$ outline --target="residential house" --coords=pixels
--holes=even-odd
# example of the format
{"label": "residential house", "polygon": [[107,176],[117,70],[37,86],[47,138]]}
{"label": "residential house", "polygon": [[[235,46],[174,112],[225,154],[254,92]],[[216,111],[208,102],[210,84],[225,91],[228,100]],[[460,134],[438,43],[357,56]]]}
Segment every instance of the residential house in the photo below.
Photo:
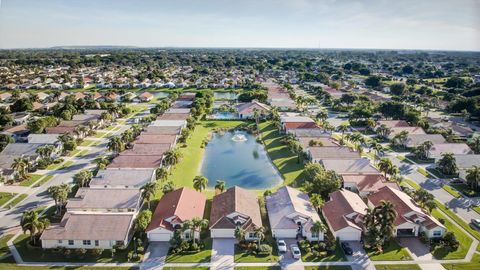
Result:
{"label": "residential house", "polygon": [[126,169],[118,168],[116,169],[99,170],[96,176],[91,179],[89,186],[92,189],[98,188],[119,189],[123,188],[132,189],[141,189],[146,183],[152,182],[156,180],[156,175],[154,169]]}
{"label": "residential house", "polygon": [[255,228],[262,227],[262,223],[257,196],[254,192],[235,186],[226,191],[217,195],[213,198],[210,219],[210,232],[212,238],[235,238],[235,229],[240,228],[245,231],[245,240],[252,240],[256,239]]}
{"label": "residential house", "polygon": [[31,115],[30,113],[26,112],[19,112],[17,113],[13,113],[12,116],[16,125],[19,125],[26,124],[29,119],[30,119]]}
{"label": "residential house", "polygon": [[141,144],[135,143],[132,149],[127,150],[120,153],[120,156],[150,156],[163,157],[163,156],[166,152],[172,148],[172,144]]}
{"label": "residential house", "polygon": [[342,175],[343,183],[343,187],[347,190],[353,191],[358,193],[362,198],[366,198],[370,194],[378,191],[381,187],[388,186],[400,190],[399,185],[395,182],[391,182],[386,179],[382,174],[378,173],[379,174],[362,174],[354,175],[356,174],[346,175]]}
{"label": "residential house", "polygon": [[308,148],[313,147],[338,147],[339,145],[334,139],[327,137],[297,137],[297,139],[302,146],[302,147],[306,152]]}
{"label": "residential house", "polygon": [[163,158],[160,156],[140,156],[123,155],[115,157],[107,167],[107,169],[119,168],[142,169],[157,169],[162,163]]}
{"label": "residential house", "polygon": [[410,126],[406,121],[402,120],[380,120],[378,121],[377,122],[377,126],[385,125],[386,126],[389,128],[406,127],[410,127]]}
{"label": "residential house", "polygon": [[378,205],[383,201],[388,201],[392,203],[397,214],[394,224],[395,226],[395,237],[407,237],[418,236],[420,232],[424,232],[428,238],[436,238],[441,237],[445,234],[446,230],[445,226],[415,203],[412,198],[402,191],[387,186],[380,189],[376,192],[368,196],[368,205],[371,209]]}
{"label": "residential house", "polygon": [[181,129],[183,128],[176,126],[148,126],[144,128],[144,132],[141,134],[148,135],[177,135],[181,134]]}
{"label": "residential house", "polygon": [[154,97],[154,95],[149,92],[143,92],[142,94],[138,95],[139,100],[142,102],[150,102]]}
{"label": "residential house", "polygon": [[70,198],[66,206],[67,212],[135,212],[140,208],[142,196],[141,195],[141,191],[137,189],[128,189],[124,188],[118,189],[105,189],[79,188],[74,198]]}
{"label": "residential house", "polygon": [[307,154],[312,163],[320,163],[322,160],[331,159],[339,160],[344,159],[356,159],[361,157],[359,153],[360,152],[352,151],[350,148],[341,146],[334,146],[330,147],[309,147],[307,150]]}
{"label": "residential house", "polygon": [[467,172],[466,171],[474,166],[479,166],[480,162],[480,154],[471,154],[467,155],[454,155],[455,157],[456,164],[459,171],[459,178],[465,181],[466,179]]}
{"label": "residential house", "polygon": [[455,155],[464,155],[473,154],[473,152],[467,144],[463,143],[435,143],[431,148],[429,151],[430,157],[434,158],[437,160],[441,158],[443,154],[447,153],[451,153]]}
{"label": "residential house", "polygon": [[22,124],[24,125],[19,125],[6,128],[2,131],[2,134],[5,134],[10,136],[17,142],[22,141],[26,141],[26,139],[28,135],[30,132],[26,124]]}
{"label": "residential house", "polygon": [[259,115],[260,118],[265,118],[263,117],[267,116],[271,109],[271,107],[256,100],[252,100],[251,102],[247,103],[240,104],[236,106],[238,117],[238,118],[243,119],[253,119],[254,117],[254,112],[257,111]]}
{"label": "residential house", "polygon": [[[184,222],[196,218],[203,218],[206,201],[206,197],[201,193],[187,187],[183,187],[174,191],[164,194],[160,200],[156,208],[151,221],[146,230],[148,238],[150,242],[161,241],[168,241],[172,239],[176,230],[180,230]],[[181,237],[184,239],[189,240],[192,234],[191,229],[181,231]],[[197,240],[200,236],[200,232],[196,231],[193,234]]]}
{"label": "residential house", "polygon": [[408,132],[409,135],[414,134],[421,134],[425,135],[427,133],[420,127],[393,127],[389,129],[391,130],[391,132],[388,137],[390,139],[391,139],[396,135],[404,131]]}
{"label": "residential house", "polygon": [[416,147],[417,146],[425,142],[429,141],[435,144],[443,143],[447,143],[444,137],[440,134],[409,134],[408,137],[406,146],[410,148]]}
{"label": "residential house", "polygon": [[32,134],[28,135],[27,140],[29,144],[39,144],[52,145],[54,146],[56,150],[55,151],[56,153],[60,153],[62,149],[62,143],[58,138],[58,134]]}
{"label": "residential house", "polygon": [[288,186],[283,186],[276,192],[266,197],[265,199],[268,216],[273,237],[277,239],[305,237],[308,241],[323,241],[324,237],[324,232],[316,232],[312,230],[313,223],[322,222],[315,208],[310,202],[309,197],[307,194]]}
{"label": "residential house", "polygon": [[151,122],[150,126],[165,127],[177,127],[182,128],[186,127],[186,123],[187,124],[185,120],[156,120],[152,122]]}
{"label": "residential house", "polygon": [[175,145],[177,140],[177,135],[172,135],[154,134],[156,135],[142,133],[142,134],[138,136],[136,140],[133,142],[136,144],[166,144]]}
{"label": "residential house", "polygon": [[190,116],[190,114],[188,113],[165,113],[157,117],[157,120],[180,120],[184,121],[188,119]]}
{"label": "residential house", "polygon": [[322,213],[328,226],[334,237],[339,239],[341,241],[361,241],[363,230],[363,220],[367,212],[367,206],[357,194],[342,188],[330,194],[330,200],[323,205],[322,209]]}
{"label": "residential house", "polygon": [[338,175],[348,175],[379,174],[379,171],[375,167],[370,164],[370,160],[366,158],[359,158],[357,159],[330,159],[322,160],[321,163],[326,170],[331,170],[335,171]]}

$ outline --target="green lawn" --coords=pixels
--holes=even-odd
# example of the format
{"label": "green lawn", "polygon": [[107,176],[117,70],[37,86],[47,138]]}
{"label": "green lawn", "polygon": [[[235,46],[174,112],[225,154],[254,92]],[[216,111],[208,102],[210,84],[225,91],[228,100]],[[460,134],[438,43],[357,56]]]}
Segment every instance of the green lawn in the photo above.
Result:
{"label": "green lawn", "polygon": [[437,208],[432,211],[433,216],[438,219],[444,219],[445,221],[444,225],[447,229],[449,231],[454,233],[456,237],[460,244],[459,248],[455,251],[451,252],[447,252],[444,248],[438,248],[433,251],[434,258],[447,260],[448,259],[463,259],[466,255],[472,243],[472,239],[467,235],[461,231],[458,227],[447,219],[445,217]]}
{"label": "green lawn", "polygon": [[352,269],[351,266],[345,265],[333,265],[329,266],[307,266],[303,268],[306,270],[350,270]]}
{"label": "green lawn", "polygon": [[94,137],[99,138],[105,137],[104,136],[108,133],[104,132],[96,132],[96,135],[95,133]]}
{"label": "green lawn", "polygon": [[442,188],[450,194],[456,198],[461,198],[462,196],[459,192],[450,186],[448,185],[442,185]]}
{"label": "green lawn", "polygon": [[54,177],[53,175],[48,175],[46,176],[38,182],[35,186],[40,186],[46,183]]}
{"label": "green lawn", "polygon": [[457,175],[446,175],[441,172],[438,170],[434,168],[427,168],[428,172],[429,172],[439,178],[445,179],[449,179],[453,178],[458,177],[458,173]]}
{"label": "green lawn", "polygon": [[426,177],[427,177],[431,176],[429,174],[424,168],[420,167],[417,169],[418,172]]}
{"label": "green lawn", "polygon": [[451,264],[453,263],[446,264],[442,264],[445,269],[467,270],[476,270],[480,269],[480,254],[474,254],[472,258],[471,262],[467,263],[457,263]]}
{"label": "green lawn", "polygon": [[27,179],[24,180],[19,183],[20,186],[24,186],[26,187],[30,186],[37,181],[42,177],[43,177],[43,175],[33,174],[29,174]]}
{"label": "green lawn", "polygon": [[81,150],[79,149],[77,149],[72,151],[69,153],[70,158],[71,157],[78,155],[77,154],[81,152]]}
{"label": "green lawn", "polygon": [[[238,270],[281,270],[281,267],[279,266],[252,266],[250,267],[236,267],[233,269]],[[197,267],[194,269],[198,269]]]}
{"label": "green lawn", "polygon": [[305,262],[318,262],[339,261],[347,261],[347,260],[342,249],[338,243],[335,250],[331,255],[317,256],[315,256],[311,253],[306,253],[302,251],[302,261]]}
{"label": "green lawn", "polygon": [[263,256],[250,254],[245,253],[238,245],[235,245],[235,250],[234,261],[237,263],[244,263],[265,262],[275,262],[279,260],[278,256],[272,254],[267,256]]}
{"label": "green lawn", "polygon": [[131,267],[98,267],[76,266],[69,266],[65,267],[51,266],[31,266],[23,265],[21,266],[16,264],[12,256],[0,261],[0,269],[5,270],[51,270],[55,269],[72,270],[132,270],[137,269],[139,268]]}
{"label": "green lawn", "polygon": [[376,270],[421,270],[421,268],[416,264],[407,264],[403,265],[399,264],[395,265],[396,264],[390,264],[388,265],[375,265]]}
{"label": "green lawn", "polygon": [[78,146],[90,146],[88,145],[95,143],[93,142],[97,142],[94,140],[83,140],[83,142]]}
{"label": "green lawn", "polygon": [[[10,240],[13,236],[11,233],[0,238],[0,257],[2,257],[10,253],[8,248],[7,245],[8,240]],[[1,265],[0,267],[1,269]]]}
{"label": "green lawn", "polygon": [[304,165],[300,163],[297,163],[297,156],[290,151],[286,145],[283,145],[281,141],[283,136],[282,136],[271,122],[264,122],[260,124],[261,135],[268,154],[273,163],[277,168],[283,176],[285,181],[284,184],[286,185],[297,184],[293,186],[298,186],[302,178],[302,174],[304,167]]}
{"label": "green lawn", "polygon": [[0,207],[2,206],[8,201],[13,198],[16,194],[17,193],[0,192]]}
{"label": "green lawn", "polygon": [[[186,147],[179,147],[179,149],[182,154],[182,160],[172,169],[171,174],[168,178],[168,181],[173,181],[176,187],[182,187],[184,186],[193,187],[193,178],[199,174],[201,164],[204,152],[204,148],[201,148],[203,140],[216,128],[234,128],[239,126],[245,122],[240,121],[201,121],[196,127],[189,139],[187,140]],[[214,181],[216,179],[209,179],[210,181]]]}
{"label": "green lawn", "polygon": [[5,206],[7,208],[11,208],[15,206],[29,196],[26,194],[20,194],[19,196]]}
{"label": "green lawn", "polygon": [[408,252],[405,247],[400,246],[395,240],[391,240],[389,244],[384,250],[383,253],[378,253],[375,251],[370,251],[369,250],[368,255],[372,261],[393,261],[408,260],[412,260]]}
{"label": "green lawn", "polygon": [[122,250],[118,249],[112,259],[111,251],[105,250],[99,257],[95,256],[90,253],[85,254],[82,259],[79,255],[73,253],[68,256],[59,252],[55,252],[54,250],[42,250],[41,247],[31,247],[28,243],[30,237],[26,234],[22,234],[17,238],[14,241],[15,246],[21,255],[22,259],[26,262],[96,262],[100,263],[115,262],[127,262],[127,253],[133,249],[133,244],[129,245],[128,249]]}
{"label": "green lawn", "polygon": [[58,168],[56,169],[58,170],[62,170],[67,168],[74,164],[74,162],[72,161],[68,161],[64,163]]}
{"label": "green lawn", "polygon": [[204,240],[205,242],[205,249],[197,253],[189,254],[171,254],[167,256],[166,261],[168,263],[199,263],[210,262],[211,255],[212,249],[212,239],[209,238]]}

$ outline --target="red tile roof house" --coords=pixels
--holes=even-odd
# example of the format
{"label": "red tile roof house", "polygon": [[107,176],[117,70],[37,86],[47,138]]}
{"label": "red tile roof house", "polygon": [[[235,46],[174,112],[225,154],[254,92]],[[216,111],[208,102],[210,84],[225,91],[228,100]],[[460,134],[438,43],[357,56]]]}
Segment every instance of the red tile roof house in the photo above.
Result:
{"label": "red tile roof house", "polygon": [[377,126],[385,125],[386,126],[389,128],[402,127],[410,127],[410,126],[406,121],[402,120],[380,120],[378,121],[377,122]]}
{"label": "red tile roof house", "polygon": [[307,194],[288,186],[283,186],[276,192],[266,197],[266,206],[273,237],[277,239],[282,239],[289,238],[296,239],[297,236],[304,237],[310,241],[324,241],[324,236],[323,232],[318,233],[311,230],[312,227],[315,222],[322,222],[315,208],[310,202],[309,196]]}
{"label": "red tile roof house", "polygon": [[321,165],[322,164],[326,170],[331,170],[335,171],[338,175],[360,175],[381,174],[375,167],[370,164],[370,160],[366,158],[359,158],[357,159],[326,159],[321,161]]}
{"label": "red tile roof house", "polygon": [[[159,241],[168,241],[173,238],[175,231],[182,228],[183,223],[194,218],[203,218],[206,201],[206,197],[202,194],[190,188],[184,187],[165,194],[160,200],[156,208],[151,221],[146,230],[147,236],[150,242]],[[182,232],[182,239],[189,239],[191,235],[191,230]],[[197,240],[200,236],[200,232],[195,232],[194,235]]]}
{"label": "red tile roof house", "polygon": [[473,152],[469,146],[467,144],[463,143],[435,143],[431,148],[429,152],[430,156],[438,161],[442,156],[442,154],[448,153],[452,153],[455,155],[462,155],[473,154]]}
{"label": "red tile roof house", "polygon": [[120,155],[113,159],[111,163],[107,167],[107,169],[114,168],[121,168],[142,169],[156,169],[161,165],[163,158],[158,156],[138,155],[140,156],[124,155]]}
{"label": "red tile roof house", "polygon": [[350,191],[343,189],[330,193],[330,200],[323,205],[322,209],[322,213],[330,230],[336,239],[337,238],[341,241],[360,241],[363,233],[363,219],[366,214],[367,205],[363,201],[358,195]]}
{"label": "red tile roof house", "polygon": [[339,146],[333,146],[329,147],[309,147],[307,151],[307,155],[312,163],[319,163],[323,160],[330,159],[356,159],[361,157],[359,153],[351,150],[347,147]]}
{"label": "red tile roof house", "polygon": [[399,185],[395,182],[389,182],[383,175],[379,173],[380,174],[354,175],[342,175],[343,181],[343,187],[348,190],[358,193],[362,198],[366,198],[370,194],[378,191],[381,187],[388,186],[400,190]]}
{"label": "red tile roof house", "polygon": [[254,229],[263,226],[260,213],[260,209],[257,196],[254,192],[235,186],[222,193],[217,195],[213,198],[210,219],[210,233],[212,238],[235,238],[235,230],[238,226],[245,231],[245,240],[256,240]]}
{"label": "red tile roof house", "polygon": [[166,152],[172,148],[172,144],[134,144],[133,148],[122,152],[121,151],[120,156],[163,156]]}
{"label": "red tile roof house", "polygon": [[105,249],[110,249],[116,246],[127,246],[131,237],[135,214],[133,213],[109,213],[75,212],[69,213],[67,212],[60,223],[51,226],[45,230],[40,238],[42,243],[42,248],[56,248],[61,247],[75,249],[79,248],[92,249],[96,248]]}
{"label": "red tile roof house", "polygon": [[153,135],[142,133],[134,142],[134,144],[168,144],[175,145],[177,140],[177,136],[175,135]]}
{"label": "red tile roof house", "polygon": [[287,122],[282,125],[282,131],[285,133],[291,133],[292,130],[299,129],[317,129],[320,127],[314,122]]}
{"label": "red tile roof house", "polygon": [[138,96],[139,100],[143,102],[148,102],[152,100],[154,98],[153,94],[152,94],[149,92],[143,92],[143,93]]}
{"label": "red tile roof house", "polygon": [[238,117],[238,118],[243,119],[250,119],[254,118],[254,111],[257,110],[259,114],[262,118],[268,115],[270,110],[271,110],[271,107],[265,104],[261,103],[256,100],[252,100],[252,102],[240,104],[236,106]]}
{"label": "red tile roof house", "polygon": [[395,135],[400,133],[403,131],[407,131],[409,135],[416,134],[426,134],[426,132],[420,127],[393,127],[392,129],[391,127],[391,132],[388,136],[389,139],[392,139]]}
{"label": "red tile roof house", "polygon": [[428,238],[442,237],[446,233],[446,228],[437,220],[426,212],[413,201],[408,195],[401,191],[390,187],[383,187],[376,192],[368,196],[368,207],[373,208],[381,203],[381,201],[388,201],[392,203],[397,213],[397,217],[394,223],[395,227],[395,235],[398,237],[407,237],[418,236],[419,232],[424,232]]}
{"label": "red tile roof house", "polygon": [[188,113],[165,113],[162,115],[157,117],[156,119],[159,120],[187,120],[190,116],[190,114]]}
{"label": "red tile roof house", "polygon": [[179,135],[181,132],[181,127],[169,126],[149,126],[144,128],[144,132],[141,134],[148,135]]}

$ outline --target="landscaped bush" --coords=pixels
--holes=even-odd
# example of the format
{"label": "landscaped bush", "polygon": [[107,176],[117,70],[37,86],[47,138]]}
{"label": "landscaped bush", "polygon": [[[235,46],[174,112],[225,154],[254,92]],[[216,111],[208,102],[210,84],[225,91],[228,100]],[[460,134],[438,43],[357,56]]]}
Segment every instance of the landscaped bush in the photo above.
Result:
{"label": "landscaped bush", "polygon": [[265,244],[261,244],[258,249],[258,255],[266,256],[271,254],[272,252],[272,247],[269,245]]}

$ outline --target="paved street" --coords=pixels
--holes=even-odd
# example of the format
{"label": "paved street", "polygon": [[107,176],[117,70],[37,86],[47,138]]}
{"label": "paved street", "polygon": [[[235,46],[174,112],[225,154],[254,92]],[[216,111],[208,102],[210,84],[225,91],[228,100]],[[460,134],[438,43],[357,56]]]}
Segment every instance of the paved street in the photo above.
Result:
{"label": "paved street", "polygon": [[[37,188],[32,188],[30,192],[30,196],[13,208],[8,210],[6,209],[0,212],[0,234],[12,228],[19,226],[20,220],[23,212],[43,205],[47,205],[53,203],[53,201],[47,191],[50,186],[58,185],[64,183],[71,183],[73,175],[80,170],[95,166],[91,163],[97,156],[106,154],[106,143],[109,137],[104,137],[101,144],[89,147],[88,153],[85,156],[75,157],[71,159],[74,163],[65,170],[48,171],[47,174],[55,175],[51,180]],[[111,133],[109,136],[119,134],[130,127],[127,125],[122,125],[121,129]]]}

